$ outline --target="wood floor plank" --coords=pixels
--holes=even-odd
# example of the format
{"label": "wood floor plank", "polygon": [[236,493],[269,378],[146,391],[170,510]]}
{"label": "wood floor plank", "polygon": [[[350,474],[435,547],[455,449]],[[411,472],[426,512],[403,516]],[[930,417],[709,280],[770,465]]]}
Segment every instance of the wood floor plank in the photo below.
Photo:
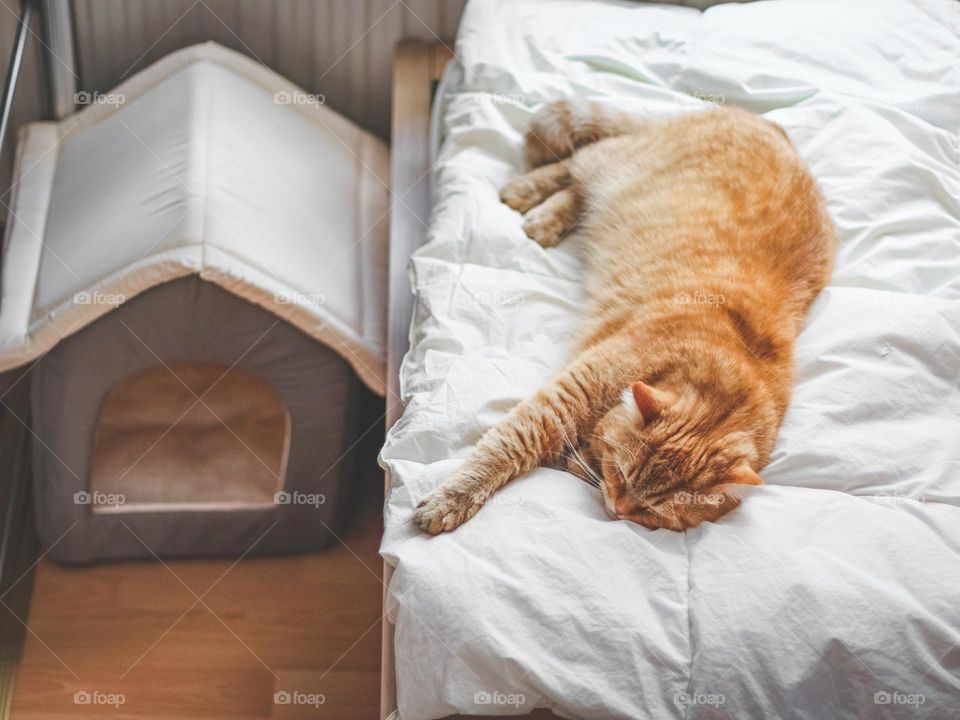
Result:
{"label": "wood floor plank", "polygon": [[[378,717],[382,580],[378,550],[382,529],[382,473],[371,463],[355,491],[360,501],[341,540],[323,552],[297,556],[246,559],[234,566],[233,561],[134,562],[67,569],[45,560],[38,565],[23,658],[19,669],[11,715],[14,720],[60,720],[69,716],[131,720],[227,718],[239,720],[267,720],[305,717],[366,720]],[[323,695],[320,706],[276,702],[278,692]],[[94,702],[112,695],[124,697],[116,706]],[[375,459],[376,447],[364,455]]]}
{"label": "wood floor plank", "polygon": [[374,720],[375,714],[371,712],[371,699],[378,699],[380,679],[379,671],[345,671],[335,670],[327,673],[283,672],[276,685],[272,718],[276,720],[293,720],[327,718],[334,720]]}

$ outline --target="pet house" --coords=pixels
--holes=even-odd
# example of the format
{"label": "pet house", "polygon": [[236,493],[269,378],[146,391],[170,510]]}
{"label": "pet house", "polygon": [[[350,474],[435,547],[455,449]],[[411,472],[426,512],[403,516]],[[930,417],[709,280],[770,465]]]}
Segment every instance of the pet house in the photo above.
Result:
{"label": "pet house", "polygon": [[382,395],[384,384],[386,229],[388,154],[384,145],[261,65],[211,43],[170,55],[60,123],[32,123],[21,133],[15,171],[15,196],[4,245],[0,307],[0,370],[31,364],[34,497],[39,535],[50,555],[66,563],[133,557],[279,552],[320,548],[330,540],[352,464],[362,384]]}

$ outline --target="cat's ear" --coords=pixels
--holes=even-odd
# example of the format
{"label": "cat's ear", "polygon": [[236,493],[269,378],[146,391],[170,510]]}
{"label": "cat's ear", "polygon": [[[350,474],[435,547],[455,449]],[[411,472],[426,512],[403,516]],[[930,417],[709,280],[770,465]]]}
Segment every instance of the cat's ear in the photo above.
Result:
{"label": "cat's ear", "polygon": [[731,484],[752,485],[762,485],[762,480],[758,474],[748,465],[746,461],[741,461],[734,466],[728,473],[724,481]]}
{"label": "cat's ear", "polygon": [[676,401],[676,395],[670,391],[662,390],[639,381],[632,384],[631,389],[634,400],[645,425],[649,425],[668,407]]}

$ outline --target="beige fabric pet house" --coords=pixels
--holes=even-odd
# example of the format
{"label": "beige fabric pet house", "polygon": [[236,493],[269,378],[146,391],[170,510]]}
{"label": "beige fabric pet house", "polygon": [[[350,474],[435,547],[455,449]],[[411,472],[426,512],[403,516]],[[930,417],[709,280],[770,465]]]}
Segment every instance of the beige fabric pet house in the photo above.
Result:
{"label": "beige fabric pet house", "polygon": [[68,562],[160,555],[229,554],[290,551],[320,547],[330,540],[345,482],[349,483],[362,385],[382,395],[384,386],[386,229],[388,154],[384,145],[265,67],[214,44],[203,44],[170,55],[63,122],[29,124],[21,134],[15,171],[15,199],[4,245],[0,313],[0,371],[36,362],[31,372],[36,518],[42,541],[53,557]]}

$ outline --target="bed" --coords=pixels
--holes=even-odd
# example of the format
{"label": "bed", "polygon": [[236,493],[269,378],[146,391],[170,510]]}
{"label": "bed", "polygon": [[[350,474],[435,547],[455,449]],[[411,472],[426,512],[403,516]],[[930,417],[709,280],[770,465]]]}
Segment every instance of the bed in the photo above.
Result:
{"label": "bed", "polygon": [[[697,9],[613,0],[472,0],[464,11],[454,51],[437,94],[430,219],[423,244],[409,262],[415,304],[398,385],[405,406],[380,455],[389,477],[382,553],[392,572],[385,602],[395,662],[388,668],[386,708],[399,720],[424,720],[455,715],[518,715],[544,708],[561,717],[598,719],[947,718],[960,716],[960,169],[960,3],[771,1]],[[410,522],[415,504],[465,459],[483,432],[564,365],[580,311],[581,238],[545,251],[523,235],[520,216],[498,202],[497,188],[522,170],[522,134],[534,110],[549,100],[573,95],[648,114],[688,112],[718,104],[743,106],[781,123],[822,186],[839,234],[837,265],[831,285],[818,300],[798,341],[795,393],[762,485],[723,519],[680,534],[608,519],[593,487],[562,471],[541,468],[512,483],[458,531],[431,538]]]}

